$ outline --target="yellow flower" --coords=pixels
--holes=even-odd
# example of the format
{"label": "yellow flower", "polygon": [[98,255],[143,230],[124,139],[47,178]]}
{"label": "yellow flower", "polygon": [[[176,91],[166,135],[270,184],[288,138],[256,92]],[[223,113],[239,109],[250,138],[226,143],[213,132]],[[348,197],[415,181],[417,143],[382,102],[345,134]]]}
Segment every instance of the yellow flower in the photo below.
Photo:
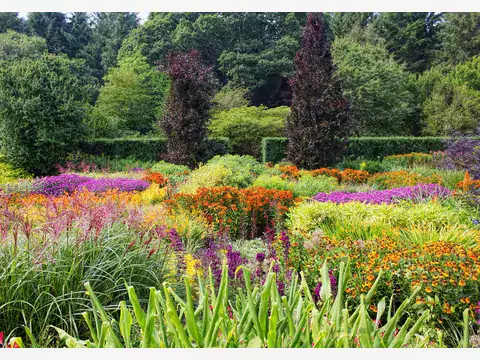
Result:
{"label": "yellow flower", "polygon": [[464,286],[466,285],[465,281],[463,279],[459,281],[459,285],[463,287]]}
{"label": "yellow flower", "polygon": [[428,285],[425,289],[425,290],[427,293],[431,293],[432,292],[432,288],[429,286]]}

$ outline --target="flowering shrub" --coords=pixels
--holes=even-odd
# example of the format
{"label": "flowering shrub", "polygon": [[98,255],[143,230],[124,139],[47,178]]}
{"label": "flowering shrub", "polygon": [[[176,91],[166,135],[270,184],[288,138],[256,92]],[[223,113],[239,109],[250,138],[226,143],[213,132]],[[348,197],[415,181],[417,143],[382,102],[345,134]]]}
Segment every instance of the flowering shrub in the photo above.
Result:
{"label": "flowering shrub", "polygon": [[252,238],[263,233],[267,225],[271,225],[276,219],[282,219],[288,208],[294,204],[294,197],[291,191],[268,189],[260,187],[256,187],[244,189],[238,189],[226,186],[211,188],[201,188],[197,190],[195,194],[186,194],[182,193],[176,194],[172,200],[168,200],[167,203],[172,208],[180,207],[186,209],[200,211],[209,223],[213,224],[215,229],[227,232],[231,237],[244,237],[249,236]]}
{"label": "flowering shrub", "polygon": [[402,200],[422,200],[435,198],[439,197],[444,198],[451,195],[451,191],[439,185],[433,184],[429,184],[427,185],[418,185],[411,187],[396,188],[388,190],[375,190],[357,193],[336,192],[328,193],[318,193],[313,199],[320,202],[324,202],[345,203],[355,201],[366,203],[379,204],[383,203],[390,204],[398,202]]}
{"label": "flowering shrub", "polygon": [[342,171],[337,169],[323,168],[313,170],[309,172],[314,176],[324,175],[331,176],[337,178],[339,183],[347,183],[360,184],[364,183],[369,179],[370,175],[367,171],[362,170],[346,169]]}
{"label": "flowering shrub", "polygon": [[57,196],[66,193],[70,193],[83,188],[93,192],[103,192],[110,189],[117,189],[120,191],[128,192],[145,190],[149,185],[148,181],[125,178],[100,178],[96,179],[73,174],[61,174],[63,175],[45,177],[34,180],[33,185],[33,193],[37,194]]}
{"label": "flowering shrub", "polygon": [[143,180],[163,186],[168,182],[168,178],[163,176],[161,173],[157,172],[148,171],[144,176],[142,179]]}
{"label": "flowering shrub", "polygon": [[[435,325],[454,318],[461,319],[463,310],[467,308],[471,309],[470,315],[475,322],[475,312],[480,310],[480,306],[477,302],[480,297],[480,245],[471,248],[451,242],[438,241],[421,244],[412,243],[385,236],[363,240],[348,237],[342,239],[326,236],[317,231],[308,239],[297,238],[290,252],[290,266],[298,270],[302,269],[306,273],[311,289],[316,286],[322,264],[325,258],[336,269],[340,262],[350,259],[352,267],[353,277],[346,290],[346,298],[356,304],[361,294],[366,294],[371,288],[379,272],[383,270],[386,283],[379,286],[374,298],[378,300],[385,296],[389,298],[393,295],[397,301],[401,301],[409,296],[415,287],[422,285],[422,290],[416,295],[416,303],[411,310],[419,314],[428,309],[432,312]],[[373,313],[377,312],[377,307],[370,307]]]}
{"label": "flowering shrub", "polygon": [[404,170],[399,170],[401,171],[396,171],[380,173],[375,174],[368,179],[368,184],[375,186],[380,189],[390,189],[398,187],[413,186],[419,184],[442,184],[443,180],[441,176],[437,174],[426,176],[416,173],[411,173]]}
{"label": "flowering shrub", "polygon": [[[480,140],[476,140],[462,135],[463,136],[455,136],[450,139],[447,144],[446,157],[444,164],[447,168],[453,169],[454,168],[462,170],[467,170],[474,179],[480,179]],[[480,127],[479,132],[480,134]]]}

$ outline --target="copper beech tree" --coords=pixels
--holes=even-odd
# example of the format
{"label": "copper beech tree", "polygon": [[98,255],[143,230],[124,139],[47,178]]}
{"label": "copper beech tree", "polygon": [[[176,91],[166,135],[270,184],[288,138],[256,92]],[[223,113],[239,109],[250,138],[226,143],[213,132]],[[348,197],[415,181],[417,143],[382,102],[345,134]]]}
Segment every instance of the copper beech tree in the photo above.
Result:
{"label": "copper beech tree", "polygon": [[295,74],[290,82],[293,92],[292,96],[291,115],[287,118],[285,131],[288,139],[287,154],[287,159],[302,168],[310,169],[333,165],[340,159],[345,146],[350,127],[349,105],[334,74],[334,67],[332,62],[330,45],[328,41],[323,14],[319,13],[309,13],[307,23],[303,30],[300,49],[295,56]]}
{"label": "copper beech tree", "polygon": [[167,153],[164,157],[167,161],[192,167],[196,165],[199,152],[203,143],[206,139],[206,134],[209,116],[208,112],[211,106],[211,100],[216,90],[216,80],[213,73],[212,68],[202,63],[200,54],[196,49],[186,53],[171,53],[167,59],[167,65],[162,68],[170,78],[170,85],[169,94],[165,106],[165,113],[159,122],[168,140]]}

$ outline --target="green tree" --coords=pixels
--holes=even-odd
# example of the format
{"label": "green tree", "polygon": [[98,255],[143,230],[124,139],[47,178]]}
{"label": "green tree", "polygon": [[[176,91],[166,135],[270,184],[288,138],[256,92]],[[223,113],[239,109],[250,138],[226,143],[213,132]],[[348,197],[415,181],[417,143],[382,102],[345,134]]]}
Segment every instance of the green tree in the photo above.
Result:
{"label": "green tree", "polygon": [[64,53],[70,55],[70,48],[71,36],[69,33],[69,26],[65,14],[60,12],[32,12],[28,14],[27,25],[31,34],[42,37],[46,40],[47,47],[49,52],[56,54]]}
{"label": "green tree", "polygon": [[2,152],[9,163],[37,175],[49,174],[55,171],[55,165],[65,159],[68,153],[75,150],[84,133],[83,119],[91,101],[95,90],[95,81],[89,74],[81,60],[71,60],[65,57],[47,54],[38,59],[23,59],[19,61],[11,62],[0,68],[0,142],[2,146]]}
{"label": "green tree", "polygon": [[20,60],[24,58],[29,58],[33,59],[41,57],[43,53],[47,51],[47,48],[45,40],[39,37],[22,34],[10,30],[5,33],[0,34],[0,61],[4,61],[11,62]]}
{"label": "green tree", "polygon": [[404,65],[397,63],[384,47],[367,43],[357,43],[348,38],[337,38],[333,45],[333,60],[337,67],[336,74],[342,83],[342,88],[350,103],[356,131],[361,135],[370,135],[381,136],[412,132],[411,124],[409,124],[409,117],[413,111],[412,107],[413,97],[409,89],[409,74],[405,69]]}
{"label": "green tree", "polygon": [[93,137],[111,137],[120,136],[135,132],[144,134],[154,129],[155,120],[161,118],[165,94],[168,87],[168,80],[166,76],[147,63],[145,57],[138,53],[120,60],[117,67],[111,68],[109,72],[105,77],[105,85],[102,87],[91,118],[90,127]]}
{"label": "green tree", "polygon": [[20,18],[16,12],[0,12],[0,33],[3,33],[9,31],[7,30],[12,30],[18,32],[23,32],[25,29],[25,25],[23,19]]}
{"label": "green tree", "polygon": [[371,24],[378,35],[385,40],[385,46],[389,52],[393,54],[396,60],[405,63],[409,71],[414,72],[421,72],[429,68],[433,58],[435,50],[438,48],[439,40],[437,34],[437,23],[440,17],[434,13],[423,12],[414,13],[404,12],[392,12],[390,13],[380,13]]}
{"label": "green tree", "polygon": [[452,130],[473,134],[480,124],[480,56],[477,56],[468,61],[455,67],[444,65],[436,66],[424,73],[419,77],[417,82],[422,96],[420,99],[423,103],[423,112],[422,117],[425,128],[424,133],[430,135],[448,135]]}
{"label": "green tree", "polygon": [[445,21],[441,28],[440,35],[444,56],[450,63],[455,64],[461,63],[476,55],[480,54],[480,13],[476,12],[466,12],[462,13],[445,13],[444,16]]}
{"label": "green tree", "polygon": [[72,57],[77,58],[81,58],[85,59],[90,56],[87,49],[89,44],[93,41],[93,30],[90,24],[89,14],[84,12],[74,12],[70,18],[69,27],[69,32],[71,36],[71,41],[69,45],[69,52]]}
{"label": "green tree", "polygon": [[108,72],[109,68],[116,66],[118,53],[124,40],[129,34],[134,29],[138,26],[138,19],[136,13],[126,12],[97,12],[92,15],[93,38],[94,46],[92,50],[96,60],[96,67],[99,71],[97,76],[101,77]]}
{"label": "green tree", "polygon": [[285,120],[290,112],[289,107],[284,106],[268,109],[265,107],[255,107],[241,106],[222,111],[215,112],[211,120],[209,127],[211,137],[228,137],[234,153],[244,155],[251,155],[256,157],[260,157],[260,151],[261,141],[263,137],[278,137],[283,135]]}
{"label": "green tree", "polygon": [[371,23],[374,18],[374,13],[370,12],[343,12],[339,13],[335,13],[331,14],[330,25],[332,29],[333,34],[335,38],[341,37],[345,37],[352,34],[352,32],[364,29]]}
{"label": "green tree", "polygon": [[262,104],[274,106],[288,102],[290,97],[290,91],[287,80],[293,73],[293,57],[298,48],[298,40],[301,27],[305,21],[305,14],[283,13],[153,13],[145,23],[131,33],[122,46],[119,56],[121,57],[138,50],[147,57],[149,63],[153,65],[164,60],[171,51],[188,51],[192,49],[199,49],[203,62],[212,66],[222,83],[228,82],[231,87],[248,87],[252,104]]}
{"label": "green tree", "polygon": [[247,98],[248,88],[232,88],[228,86],[224,86],[221,90],[217,92],[212,100],[213,106],[211,110],[212,114],[213,113],[230,109],[244,106],[248,106],[249,102]]}

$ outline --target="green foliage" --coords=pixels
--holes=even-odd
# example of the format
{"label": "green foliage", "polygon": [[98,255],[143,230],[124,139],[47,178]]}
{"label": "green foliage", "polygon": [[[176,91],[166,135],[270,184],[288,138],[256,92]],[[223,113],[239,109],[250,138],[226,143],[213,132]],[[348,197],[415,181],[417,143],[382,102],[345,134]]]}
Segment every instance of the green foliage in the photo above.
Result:
{"label": "green foliage", "polygon": [[247,88],[230,88],[229,86],[225,86],[218,92],[217,92],[212,100],[213,106],[211,110],[212,114],[213,114],[219,111],[225,111],[234,108],[244,107],[249,105],[249,101],[246,97],[248,90]]}
{"label": "green foliage", "polygon": [[93,137],[118,137],[137,132],[144,134],[154,129],[155,121],[161,117],[165,95],[168,88],[168,78],[147,63],[145,57],[138,53],[120,60],[117,67],[111,69],[104,78],[105,84],[101,89],[89,124]]}
{"label": "green foliage", "polygon": [[187,172],[189,174],[190,170],[187,166],[168,163],[164,161],[161,161],[156,163],[152,166],[151,170],[155,172],[158,172],[164,175],[172,175]]}
{"label": "green foliage", "polygon": [[318,176],[314,177],[309,174],[303,174],[298,180],[293,182],[292,190],[295,196],[302,197],[310,197],[320,192],[330,192],[334,190],[338,189],[338,183],[337,179],[332,177],[326,176]]}
{"label": "green foliage", "polygon": [[23,32],[25,26],[24,25],[24,20],[19,17],[17,12],[0,12],[0,33],[4,33],[10,30],[12,30],[18,32]]}
{"label": "green foliage", "polygon": [[[298,41],[301,27],[305,20],[305,13],[266,13],[150,13],[149,19],[137,29],[133,30],[125,41],[118,56],[122,57],[139,50],[146,56],[151,65],[162,62],[170,52],[198,49],[204,62],[214,66],[214,70],[233,87],[249,87],[252,104],[270,106],[285,105],[289,97],[287,79],[292,74],[293,68],[292,60],[298,48]],[[260,38],[258,34],[264,34]]]}
{"label": "green foliage", "polygon": [[179,188],[179,192],[184,193],[194,193],[199,188],[203,187],[226,186],[231,186],[240,188],[244,188],[250,186],[254,180],[254,176],[260,174],[263,170],[263,166],[250,156],[228,155],[224,156],[216,156],[200,167],[192,172],[185,183]]}
{"label": "green foliage", "polygon": [[[346,152],[346,157],[351,158],[362,158],[370,160],[378,160],[388,155],[403,154],[407,154],[413,152],[422,152],[427,153],[433,151],[445,150],[445,145],[446,137],[362,137],[358,138],[350,138]],[[277,163],[283,160],[285,157],[287,138],[262,138],[262,158],[264,163],[270,162]]]}
{"label": "green foliage", "polygon": [[417,203],[419,204],[406,203],[398,205],[390,205],[384,204],[378,205],[353,202],[338,204],[330,202],[317,202],[304,202],[290,210],[288,224],[290,230],[300,234],[312,233],[315,229],[320,229],[334,233],[341,228],[355,227],[369,230],[370,236],[381,236],[382,230],[388,228],[409,228],[413,226],[429,225],[434,229],[439,230],[445,227],[458,225],[464,228],[472,227],[471,213],[468,209],[444,206],[437,202]]}
{"label": "green foliage", "polygon": [[55,251],[45,247],[43,256],[53,256],[47,259],[40,256],[41,268],[32,255],[32,249],[28,250],[26,245],[15,253],[12,246],[5,246],[0,254],[0,298],[2,302],[2,310],[0,314],[0,326],[7,334],[13,330],[17,334],[23,334],[22,325],[29,326],[42,346],[59,346],[52,341],[50,325],[60,327],[76,336],[85,336],[88,332],[88,327],[81,325],[81,313],[92,309],[84,297],[85,291],[82,285],[87,280],[97,289],[97,297],[107,308],[127,298],[127,292],[124,286],[125,282],[136,286],[139,299],[142,303],[148,300],[148,287],[159,286],[169,278],[167,266],[167,248],[147,258],[148,251],[139,244],[132,246],[138,239],[133,231],[127,229],[125,225],[117,223],[112,227],[101,232],[97,241],[90,239],[86,241],[77,240],[73,233],[61,237],[55,245]]}
{"label": "green foliage", "polygon": [[[415,289],[412,294],[394,310],[392,300],[387,308],[385,297],[379,302],[376,322],[370,318],[368,309],[381,280],[381,272],[367,295],[362,295],[360,303],[351,314],[344,297],[351,276],[349,263],[340,265],[338,279],[338,290],[336,296],[332,291],[326,261],[321,270],[323,283],[319,307],[314,301],[306,283],[303,273],[293,274],[289,292],[285,296],[280,296],[275,273],[270,270],[263,285],[251,286],[249,270],[243,269],[246,292],[246,297],[242,290],[234,290],[234,301],[228,301],[228,271],[224,262],[220,287],[216,288],[211,277],[205,283],[200,278],[193,289],[190,283],[191,279],[185,278],[187,298],[183,299],[165,284],[161,290],[151,289],[147,307],[139,302],[134,286],[127,286],[130,306],[122,301],[117,308],[121,315],[114,316],[104,307],[89,283],[85,283],[95,316],[92,324],[90,314],[83,315],[90,329],[90,340],[81,341],[59,328],[55,328],[68,347],[75,348],[133,347],[148,348],[218,348],[313,348],[427,347],[429,339],[421,330],[429,317],[429,310],[425,311],[416,321],[406,313],[406,309],[413,303],[420,288]],[[198,302],[192,301],[192,296],[198,285]],[[468,338],[468,317],[465,317],[465,332],[464,337]],[[384,324],[380,325],[378,320],[386,316]],[[404,315],[408,317],[404,323],[399,321]]]}
{"label": "green foliage", "polygon": [[340,170],[351,169],[358,170],[362,170],[366,171],[371,174],[387,171],[387,168],[383,162],[378,161],[369,159],[359,158],[353,159],[347,158],[342,161],[335,166]]}
{"label": "green foliage", "polygon": [[409,90],[409,75],[404,66],[396,62],[393,57],[381,45],[364,44],[358,43],[348,38],[340,38],[335,40],[332,53],[333,59],[337,67],[336,74],[342,81],[342,88],[350,103],[356,131],[361,135],[381,136],[413,132],[408,122],[412,109],[413,94]]}
{"label": "green foliage", "polygon": [[28,14],[27,25],[30,33],[45,39],[48,50],[50,53],[59,54],[64,53],[70,55],[70,48],[71,36],[69,33],[69,26],[67,22],[66,14],[61,12],[30,12]]}
{"label": "green foliage", "polygon": [[414,72],[421,72],[429,68],[429,66],[433,59],[438,46],[437,28],[436,24],[439,19],[439,15],[432,12],[388,12],[379,14],[372,23],[372,25],[378,35],[384,39],[386,48],[394,55],[397,61],[405,63],[409,71]]}
{"label": "green foliage", "polygon": [[95,12],[92,19],[93,27],[93,42],[90,50],[93,54],[94,58],[94,68],[98,70],[98,75],[100,79],[110,68],[116,66],[117,62],[117,56],[124,40],[128,36],[130,32],[138,26],[139,20],[134,12]]}
{"label": "green foliage", "polygon": [[339,13],[334,13],[330,21],[331,26],[335,39],[345,37],[350,35],[363,29],[369,24],[370,24],[374,17],[374,13],[368,12],[341,12]]}
{"label": "green foliage", "polygon": [[46,55],[37,60],[26,59],[6,65],[0,71],[0,135],[2,150],[8,162],[15,166],[37,175],[50,173],[55,171],[55,164],[63,161],[68,153],[77,149],[84,132],[82,121],[96,90],[96,83],[81,62],[51,55]]}
{"label": "green foliage", "polygon": [[[108,157],[129,158],[129,157],[144,161],[158,161],[163,153],[165,154],[167,147],[167,140],[163,138],[138,137],[138,138],[95,139],[83,141],[79,147],[85,154],[99,156],[103,155]],[[208,139],[204,144],[202,161],[207,161],[215,155],[222,155],[226,153],[229,146],[229,140],[225,138]]]}
{"label": "green foliage", "polygon": [[8,183],[13,182],[18,179],[26,179],[31,178],[31,175],[21,169],[17,169],[13,167],[9,164],[2,161],[1,157],[0,159],[0,186]]}
{"label": "green foliage", "polygon": [[442,43],[442,49],[444,57],[451,63],[456,64],[461,63],[480,53],[480,12],[455,12],[453,13],[444,13],[445,22],[442,25],[440,36]]}
{"label": "green foliage", "polygon": [[215,137],[229,137],[232,152],[243,155],[251,155],[256,157],[260,156],[261,139],[264,137],[279,136],[283,134],[284,122],[290,111],[288,107],[284,106],[271,109],[263,107],[250,107],[245,106],[237,108],[231,108],[231,109],[214,113],[209,128],[211,135]]}
{"label": "green foliage", "polygon": [[445,67],[433,68],[419,77],[418,82],[423,90],[424,95],[423,110],[423,114],[425,125],[424,133],[431,135],[447,135],[452,131],[458,131],[473,134],[479,125],[480,111],[480,57],[474,57],[469,61],[450,69]]}
{"label": "green foliage", "polygon": [[288,138],[262,138],[262,161],[265,163],[271,162],[276,163],[280,162],[284,160],[286,155],[286,150]]}
{"label": "green foliage", "polygon": [[45,40],[36,36],[29,36],[9,30],[5,33],[0,33],[0,61],[5,61],[9,62],[18,61],[25,58],[34,59],[40,58],[47,49]]}
{"label": "green foliage", "polygon": [[267,189],[288,190],[293,190],[293,183],[285,179],[278,175],[271,175],[266,173],[262,174],[255,179],[252,185],[253,186],[263,187]]}

